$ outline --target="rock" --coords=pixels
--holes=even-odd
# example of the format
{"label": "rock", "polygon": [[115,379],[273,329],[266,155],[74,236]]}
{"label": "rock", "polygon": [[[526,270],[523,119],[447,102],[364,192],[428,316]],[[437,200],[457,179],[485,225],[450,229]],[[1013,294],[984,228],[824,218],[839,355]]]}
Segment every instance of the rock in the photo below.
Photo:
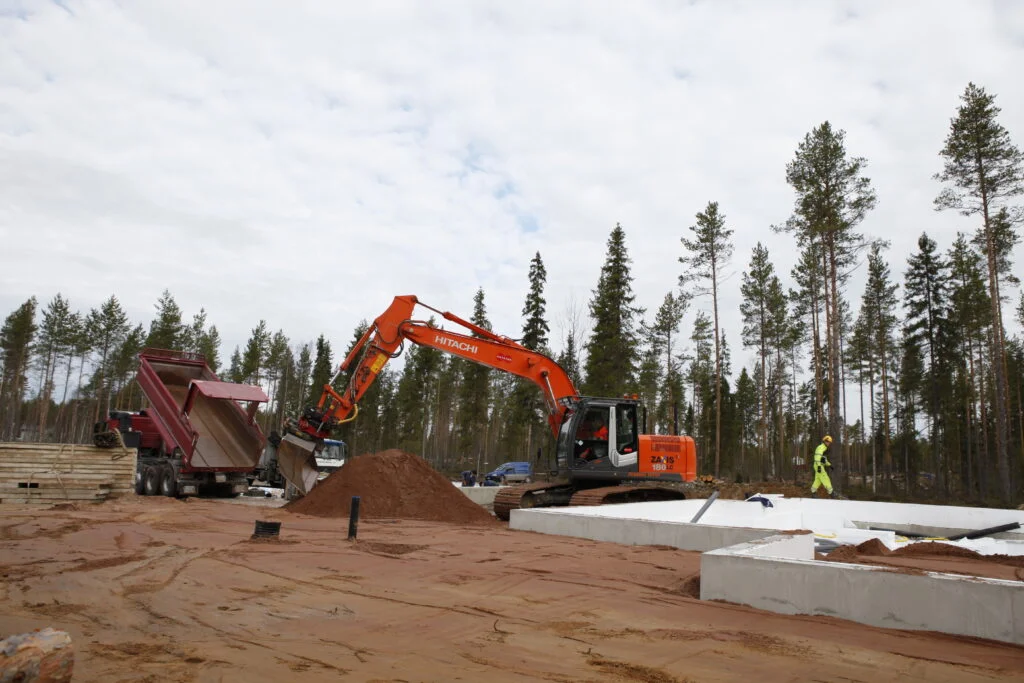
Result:
{"label": "rock", "polygon": [[10,636],[0,641],[0,681],[17,681],[21,683],[69,683],[72,679],[74,660],[74,652],[69,633],[47,628],[39,631]]}

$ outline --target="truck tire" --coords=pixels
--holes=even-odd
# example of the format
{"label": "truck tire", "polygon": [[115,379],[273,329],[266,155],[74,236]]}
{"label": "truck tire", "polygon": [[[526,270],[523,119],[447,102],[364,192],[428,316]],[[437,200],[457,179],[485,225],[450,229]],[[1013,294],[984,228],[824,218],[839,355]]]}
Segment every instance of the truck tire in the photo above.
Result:
{"label": "truck tire", "polygon": [[144,481],[145,469],[141,470],[137,470],[135,476],[135,483],[134,487],[136,495],[145,495],[145,490]]}
{"label": "truck tire", "polygon": [[173,467],[167,466],[162,468],[160,476],[160,493],[164,496],[173,498],[177,498],[177,479]]}
{"label": "truck tire", "polygon": [[160,476],[161,468],[155,466],[151,466],[146,468],[144,475],[144,489],[145,495],[150,496],[158,495],[160,484]]}

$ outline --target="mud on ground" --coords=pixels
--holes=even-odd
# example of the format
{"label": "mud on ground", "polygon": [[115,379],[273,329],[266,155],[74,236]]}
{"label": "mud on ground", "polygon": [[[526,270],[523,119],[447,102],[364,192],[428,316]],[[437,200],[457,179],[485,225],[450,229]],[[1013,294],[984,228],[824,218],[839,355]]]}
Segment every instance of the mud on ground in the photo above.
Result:
{"label": "mud on ground", "polygon": [[[413,520],[363,520],[357,542],[346,542],[347,519],[314,517],[211,500],[172,501],[164,498],[140,498],[77,509],[0,508],[0,632],[9,633],[49,626],[70,631],[77,651],[75,681],[336,681],[343,675],[353,681],[735,681],[1007,681],[1024,679],[1024,647],[927,633],[878,629],[825,617],[786,617],[728,604],[699,602],[699,554],[658,547],[630,547],[486,527]],[[282,521],[280,540],[254,542],[249,539],[256,518]]]}

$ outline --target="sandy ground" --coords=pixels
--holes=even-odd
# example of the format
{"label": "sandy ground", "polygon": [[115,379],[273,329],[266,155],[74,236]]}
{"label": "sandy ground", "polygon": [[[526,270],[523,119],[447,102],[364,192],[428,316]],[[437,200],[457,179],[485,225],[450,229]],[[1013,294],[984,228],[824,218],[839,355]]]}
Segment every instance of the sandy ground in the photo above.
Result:
{"label": "sandy ground", "polygon": [[[633,547],[509,531],[503,526],[463,528],[439,522],[362,521],[358,542],[346,542],[347,520],[312,518],[277,509],[209,500],[174,501],[162,498],[139,498],[73,509],[0,508],[0,589],[3,601],[0,630],[6,634],[48,626],[70,631],[78,652],[75,681],[337,681],[341,676],[354,681],[759,681],[1024,681],[1024,647],[929,633],[878,629],[824,617],[786,617],[723,603],[703,603],[693,597],[699,554],[655,547]],[[256,518],[283,521],[280,541],[249,540]]]}

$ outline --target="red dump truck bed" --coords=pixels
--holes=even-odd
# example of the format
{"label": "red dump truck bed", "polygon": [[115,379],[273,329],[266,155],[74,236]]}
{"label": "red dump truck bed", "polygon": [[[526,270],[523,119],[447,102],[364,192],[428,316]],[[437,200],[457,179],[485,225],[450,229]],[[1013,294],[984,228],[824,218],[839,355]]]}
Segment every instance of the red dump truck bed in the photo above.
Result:
{"label": "red dump truck bed", "polygon": [[[269,399],[259,386],[220,382],[201,356],[184,352],[145,348],[140,354],[137,381],[151,406],[147,412],[164,443],[164,449],[168,454],[180,448],[181,471],[249,472],[257,466],[265,445],[265,437],[254,419],[259,404]],[[239,402],[245,403],[248,409],[244,411]]]}

